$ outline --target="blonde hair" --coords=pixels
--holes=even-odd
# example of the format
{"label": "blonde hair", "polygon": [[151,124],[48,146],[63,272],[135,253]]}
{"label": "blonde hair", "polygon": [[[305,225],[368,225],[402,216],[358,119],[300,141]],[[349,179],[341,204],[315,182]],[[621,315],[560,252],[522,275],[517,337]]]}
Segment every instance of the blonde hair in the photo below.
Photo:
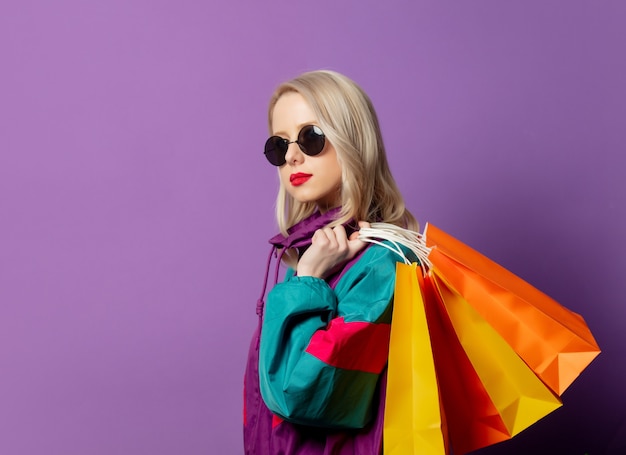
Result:
{"label": "blonde hair", "polygon": [[[334,146],[342,171],[341,202],[341,212],[331,226],[343,224],[351,219],[372,222],[379,221],[417,230],[418,224],[406,206],[389,168],[378,119],[370,98],[354,81],[334,71],[320,70],[305,73],[280,85],[271,97],[268,113],[270,134],[272,134],[272,120],[274,108],[279,98],[286,93],[296,92],[304,98],[316,115],[320,126],[330,143]],[[287,229],[313,213],[317,207],[313,202],[301,203],[290,196],[281,183],[276,202],[276,213],[278,225],[282,233],[286,235]]]}

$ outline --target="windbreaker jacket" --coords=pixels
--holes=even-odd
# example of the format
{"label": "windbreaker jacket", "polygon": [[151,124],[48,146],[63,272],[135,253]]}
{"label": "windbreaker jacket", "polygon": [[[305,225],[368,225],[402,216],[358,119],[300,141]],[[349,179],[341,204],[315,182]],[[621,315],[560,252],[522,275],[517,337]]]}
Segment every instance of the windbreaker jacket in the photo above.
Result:
{"label": "windbreaker jacket", "polygon": [[[352,454],[375,455],[381,452],[384,405],[384,389],[397,255],[382,246],[371,245],[339,272],[326,280],[310,277],[297,277],[292,269],[288,270],[284,281],[275,285],[268,295],[264,313],[263,297],[257,305],[260,323],[251,343],[245,377],[244,422],[244,437],[245,453],[259,455],[325,454],[342,455]],[[295,247],[303,251],[310,243],[315,230],[328,224],[336,211],[322,215],[317,213],[291,228],[287,237],[279,235],[270,240],[273,246],[267,266],[276,250]]]}

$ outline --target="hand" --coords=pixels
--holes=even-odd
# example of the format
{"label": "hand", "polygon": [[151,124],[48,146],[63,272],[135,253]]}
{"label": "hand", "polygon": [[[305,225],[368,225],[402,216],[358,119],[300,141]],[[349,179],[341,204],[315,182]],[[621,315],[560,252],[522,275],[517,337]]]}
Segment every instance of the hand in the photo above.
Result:
{"label": "hand", "polygon": [[[325,278],[335,272],[343,265],[349,261],[360,251],[366,246],[366,243],[358,239],[358,231],[353,232],[348,239],[344,226],[337,226],[333,228],[323,228],[316,231],[312,238],[312,244],[305,252],[300,259],[297,266],[297,276],[311,276],[321,278]],[[363,221],[358,223],[360,228],[370,227],[369,223]]]}

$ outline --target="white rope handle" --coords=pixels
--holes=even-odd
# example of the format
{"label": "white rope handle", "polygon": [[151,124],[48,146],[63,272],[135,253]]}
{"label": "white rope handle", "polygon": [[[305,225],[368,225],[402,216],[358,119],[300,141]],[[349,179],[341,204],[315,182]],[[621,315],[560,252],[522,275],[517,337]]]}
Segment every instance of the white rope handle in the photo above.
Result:
{"label": "white rope handle", "polygon": [[[423,234],[396,226],[388,223],[377,223],[371,223],[371,228],[361,228],[359,231],[359,239],[366,242],[377,244],[390,250],[396,253],[401,257],[405,264],[410,264],[411,262],[405,255],[400,246],[404,246],[415,254],[419,260],[422,268],[430,268],[431,264],[428,259],[431,249],[426,246]],[[382,240],[387,240],[392,245],[382,243]]]}

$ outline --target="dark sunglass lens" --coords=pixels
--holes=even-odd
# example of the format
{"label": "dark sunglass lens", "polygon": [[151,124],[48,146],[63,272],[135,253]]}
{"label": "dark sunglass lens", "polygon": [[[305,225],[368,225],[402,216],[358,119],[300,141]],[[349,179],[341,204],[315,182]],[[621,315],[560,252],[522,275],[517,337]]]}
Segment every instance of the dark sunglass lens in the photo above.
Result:
{"label": "dark sunglass lens", "polygon": [[301,130],[298,137],[298,143],[302,149],[307,155],[312,156],[318,155],[324,149],[325,141],[325,136],[320,127],[313,125],[308,125]]}
{"label": "dark sunglass lens", "polygon": [[264,153],[267,159],[272,165],[277,166],[282,166],[286,162],[285,158],[288,146],[286,143],[285,139],[278,136],[272,136],[266,141],[265,146]]}

